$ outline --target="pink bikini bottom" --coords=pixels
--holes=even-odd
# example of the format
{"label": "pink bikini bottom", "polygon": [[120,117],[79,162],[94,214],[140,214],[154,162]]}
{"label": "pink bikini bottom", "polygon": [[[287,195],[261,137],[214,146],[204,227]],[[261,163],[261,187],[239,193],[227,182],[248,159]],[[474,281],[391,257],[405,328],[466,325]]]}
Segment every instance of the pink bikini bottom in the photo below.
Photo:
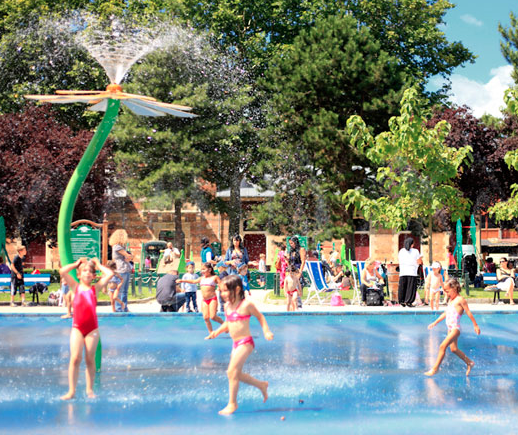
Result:
{"label": "pink bikini bottom", "polygon": [[242,345],[249,344],[251,344],[253,348],[255,348],[255,344],[253,338],[250,336],[248,336],[241,339],[233,342],[233,349],[235,349]]}

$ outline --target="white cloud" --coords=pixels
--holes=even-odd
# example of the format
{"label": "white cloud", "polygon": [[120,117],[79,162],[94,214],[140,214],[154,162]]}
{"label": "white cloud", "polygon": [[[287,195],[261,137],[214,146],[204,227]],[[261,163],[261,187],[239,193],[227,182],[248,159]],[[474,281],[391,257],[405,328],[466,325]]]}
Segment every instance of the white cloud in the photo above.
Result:
{"label": "white cloud", "polygon": [[512,86],[514,83],[511,77],[512,66],[506,65],[491,70],[491,74],[492,78],[486,83],[477,82],[459,74],[454,74],[450,77],[451,81],[451,94],[448,100],[459,106],[466,105],[472,109],[474,116],[479,117],[487,113],[496,116],[501,116],[500,108],[504,106],[503,96],[506,89]]}
{"label": "white cloud", "polygon": [[479,20],[475,17],[469,14],[465,14],[460,17],[460,19],[463,21],[468,24],[477,26],[479,27],[483,25],[483,22]]}

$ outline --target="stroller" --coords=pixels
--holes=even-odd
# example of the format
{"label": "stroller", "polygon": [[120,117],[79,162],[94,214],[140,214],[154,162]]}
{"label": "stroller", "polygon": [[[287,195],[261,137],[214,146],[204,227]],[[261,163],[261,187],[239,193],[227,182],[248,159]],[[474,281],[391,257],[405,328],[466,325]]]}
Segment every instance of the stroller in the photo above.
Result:
{"label": "stroller", "polygon": [[29,289],[29,293],[32,294],[32,304],[34,305],[38,305],[39,303],[39,296],[40,292],[42,294],[48,290],[47,286],[41,283],[36,283]]}

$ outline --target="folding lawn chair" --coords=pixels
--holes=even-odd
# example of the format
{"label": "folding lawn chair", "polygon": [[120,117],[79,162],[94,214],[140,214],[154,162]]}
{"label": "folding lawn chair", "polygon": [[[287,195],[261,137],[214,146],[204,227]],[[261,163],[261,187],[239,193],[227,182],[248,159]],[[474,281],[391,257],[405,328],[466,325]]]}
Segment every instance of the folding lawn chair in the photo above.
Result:
{"label": "folding lawn chair", "polygon": [[320,304],[329,303],[333,291],[338,289],[338,285],[330,285],[325,281],[322,264],[320,261],[306,261],[305,265],[305,269],[310,279],[310,283],[308,295],[305,303],[307,303],[311,300],[316,298]]}

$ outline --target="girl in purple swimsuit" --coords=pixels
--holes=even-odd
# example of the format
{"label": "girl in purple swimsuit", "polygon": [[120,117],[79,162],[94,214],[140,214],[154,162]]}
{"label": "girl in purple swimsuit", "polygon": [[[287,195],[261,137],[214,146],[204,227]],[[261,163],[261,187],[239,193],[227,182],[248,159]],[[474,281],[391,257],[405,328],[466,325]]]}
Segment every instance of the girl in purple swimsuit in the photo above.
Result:
{"label": "girl in purple swimsuit", "polygon": [[229,381],[229,401],[226,407],[218,413],[224,415],[232,414],[238,408],[237,397],[239,383],[243,382],[258,388],[263,395],[264,403],[268,397],[268,382],[258,380],[242,371],[245,362],[254,349],[255,345],[250,330],[250,317],[255,315],[261,326],[266,340],[273,340],[273,334],[270,330],[264,317],[250,299],[246,299],[241,278],[237,275],[229,275],[222,279],[220,285],[221,294],[225,304],[226,321],[217,330],[210,333],[205,339],[212,339],[224,332],[229,332],[233,342],[233,347],[227,372]]}
{"label": "girl in purple swimsuit", "polygon": [[432,323],[427,328],[431,329],[440,322],[445,319],[448,330],[448,334],[441,344],[439,350],[436,362],[430,371],[425,372],[425,375],[432,376],[437,373],[444,357],[447,349],[448,348],[467,364],[466,376],[468,376],[475,363],[465,355],[458,347],[457,343],[461,332],[460,323],[461,316],[465,312],[472,322],[476,334],[480,335],[480,329],[471,312],[465,299],[460,294],[460,284],[456,279],[452,278],[447,280],[443,287],[450,301],[445,311]]}

